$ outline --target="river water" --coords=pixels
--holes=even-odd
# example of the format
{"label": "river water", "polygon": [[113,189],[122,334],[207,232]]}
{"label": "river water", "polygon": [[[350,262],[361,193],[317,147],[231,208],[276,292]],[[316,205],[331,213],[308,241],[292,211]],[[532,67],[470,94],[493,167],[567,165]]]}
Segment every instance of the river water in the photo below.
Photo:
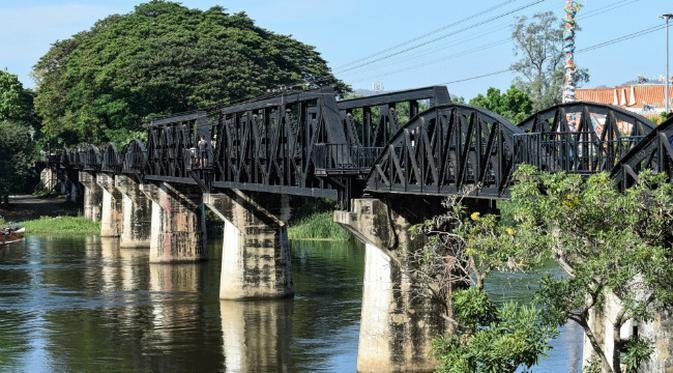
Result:
{"label": "river water", "polygon": [[[293,271],[296,294],[293,300],[270,302],[228,302],[218,300],[221,241],[211,240],[209,262],[192,265],[170,265],[148,264],[148,250],[119,249],[115,241],[91,237],[49,237],[29,236],[25,243],[0,249],[0,365],[2,371],[46,372],[51,371],[148,371],[183,372],[187,371],[328,372],[354,372],[356,364],[365,249],[359,244],[317,242],[291,242]],[[581,330],[569,325],[563,328],[550,353],[533,372],[578,372],[581,355]],[[498,299],[526,299],[530,297],[534,275],[499,274],[489,289]]]}

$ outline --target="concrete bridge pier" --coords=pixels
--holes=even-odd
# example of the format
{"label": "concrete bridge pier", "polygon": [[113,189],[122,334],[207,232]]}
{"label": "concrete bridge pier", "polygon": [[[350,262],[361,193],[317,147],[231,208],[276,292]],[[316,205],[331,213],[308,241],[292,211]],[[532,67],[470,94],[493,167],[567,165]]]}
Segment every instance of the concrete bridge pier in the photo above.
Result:
{"label": "concrete bridge pier", "polygon": [[101,228],[101,237],[119,237],[122,230],[122,196],[115,186],[114,176],[102,173],[101,173],[96,176],[96,182],[102,190]]}
{"label": "concrete bridge pier", "polygon": [[291,272],[291,265],[286,221],[290,213],[289,198],[285,197],[257,194],[253,196],[237,190],[229,190],[224,194],[204,194],[204,203],[224,221],[224,230],[220,292],[220,298],[228,300],[267,299],[289,297],[294,294]]}
{"label": "concrete bridge pier", "polygon": [[100,221],[101,217],[101,212],[103,191],[98,185],[96,181],[96,177],[94,173],[83,171],[79,171],[79,181],[83,187],[83,209],[84,217],[93,221]]}
{"label": "concrete bridge pier", "polygon": [[79,182],[78,180],[74,180],[68,179],[67,186],[67,197],[68,201],[76,203],[81,200],[80,199],[80,187]]}
{"label": "concrete bridge pier", "polygon": [[126,175],[117,175],[115,178],[115,186],[122,196],[122,226],[120,240],[120,247],[125,248],[150,247],[150,242],[151,221],[152,213],[152,203],[140,189],[140,183],[131,177]]}
{"label": "concrete bridge pier", "polygon": [[352,200],[352,211],[335,211],[334,220],[347,229],[365,243],[366,249],[362,309],[358,349],[357,370],[363,372],[433,371],[437,364],[432,357],[432,341],[436,336],[445,332],[448,326],[442,317],[441,306],[428,297],[418,295],[425,290],[413,280],[412,265],[409,260],[410,254],[422,248],[425,242],[422,238],[411,238],[410,227],[421,221],[423,217],[416,217],[408,211],[420,211],[429,212],[434,209],[430,206],[415,206],[407,211],[392,209],[402,204],[369,198]]}
{"label": "concrete bridge pier", "polygon": [[207,259],[205,212],[200,190],[189,188],[179,188],[164,182],[158,184],[150,183],[140,185],[140,189],[152,202],[151,213],[150,248],[149,263],[185,263],[201,261]]}

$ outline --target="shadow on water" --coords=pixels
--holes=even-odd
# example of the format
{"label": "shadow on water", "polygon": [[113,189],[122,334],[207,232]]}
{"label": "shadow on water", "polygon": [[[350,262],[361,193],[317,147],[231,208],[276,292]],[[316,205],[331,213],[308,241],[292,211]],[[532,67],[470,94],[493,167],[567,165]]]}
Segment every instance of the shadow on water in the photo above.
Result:
{"label": "shadow on water", "polygon": [[[148,249],[120,249],[116,240],[93,237],[45,237],[31,236],[22,244],[0,249],[0,366],[7,370],[40,371],[159,371],[172,372],[195,371],[229,371],[289,372],[304,371],[346,372],[355,371],[364,267],[364,248],[360,244],[298,241],[291,242],[293,273],[296,294],[294,300],[259,302],[238,302],[220,301],[218,295],[222,240],[211,240],[209,246],[210,260],[206,263],[174,265],[148,264]],[[574,344],[560,338],[554,351],[541,367],[539,371],[568,371],[567,346]],[[499,291],[506,294],[509,278],[497,283],[506,284]]]}

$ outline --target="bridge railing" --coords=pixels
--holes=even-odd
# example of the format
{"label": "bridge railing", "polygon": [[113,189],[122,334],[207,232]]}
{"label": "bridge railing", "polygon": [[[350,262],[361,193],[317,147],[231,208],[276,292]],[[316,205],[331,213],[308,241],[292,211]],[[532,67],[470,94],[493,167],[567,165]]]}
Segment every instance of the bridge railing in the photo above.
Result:
{"label": "bridge railing", "polygon": [[315,174],[319,176],[338,175],[364,175],[368,174],[376,160],[383,150],[383,147],[367,147],[359,145],[347,144],[331,144],[323,143],[314,145]]}
{"label": "bridge railing", "polygon": [[515,162],[519,164],[523,163],[532,165],[549,172],[558,172],[562,171],[571,173],[590,174],[605,171],[609,172],[629,150],[642,140],[643,136],[628,136],[611,139],[599,139],[595,132],[589,131],[585,132],[538,132],[514,134],[515,152]]}

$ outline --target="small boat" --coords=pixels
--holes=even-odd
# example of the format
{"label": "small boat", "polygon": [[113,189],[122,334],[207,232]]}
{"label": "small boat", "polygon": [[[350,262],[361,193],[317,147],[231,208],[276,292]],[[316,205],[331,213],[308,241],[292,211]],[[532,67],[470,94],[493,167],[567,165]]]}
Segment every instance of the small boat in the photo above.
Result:
{"label": "small boat", "polygon": [[0,246],[14,243],[22,241],[24,238],[25,228],[14,229],[9,228],[5,229],[0,229]]}

